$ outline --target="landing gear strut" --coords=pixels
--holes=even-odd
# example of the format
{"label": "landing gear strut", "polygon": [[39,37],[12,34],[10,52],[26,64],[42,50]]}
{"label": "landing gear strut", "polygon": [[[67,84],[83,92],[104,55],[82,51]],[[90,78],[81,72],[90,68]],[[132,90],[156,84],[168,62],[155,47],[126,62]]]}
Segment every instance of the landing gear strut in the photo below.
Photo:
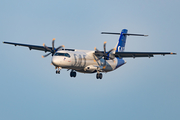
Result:
{"label": "landing gear strut", "polygon": [[97,79],[102,79],[103,76],[102,73],[97,73],[96,76]]}
{"label": "landing gear strut", "polygon": [[76,72],[73,70],[71,70],[70,75],[70,77],[76,77]]}

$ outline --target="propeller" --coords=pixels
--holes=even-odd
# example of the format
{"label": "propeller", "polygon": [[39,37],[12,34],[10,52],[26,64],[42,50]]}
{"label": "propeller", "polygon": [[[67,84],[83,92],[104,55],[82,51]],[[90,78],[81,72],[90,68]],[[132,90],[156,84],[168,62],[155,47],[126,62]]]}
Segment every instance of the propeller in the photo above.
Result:
{"label": "propeller", "polygon": [[45,47],[45,51],[49,51],[50,53],[47,54],[42,56],[42,58],[49,56],[51,53],[52,55],[53,56],[55,52],[59,49],[64,47],[64,45],[62,45],[56,48],[54,46],[55,38],[53,38],[52,43],[52,48],[48,47],[44,44],[43,45],[44,49]]}
{"label": "propeller", "polygon": [[96,54],[97,52],[100,57],[99,59],[103,58],[102,57],[106,60],[110,59],[113,60],[115,58],[110,56],[109,57],[109,53],[110,53],[114,50],[116,49],[112,49],[107,52],[106,51],[106,42],[104,42],[103,46],[104,50],[103,53],[96,48],[97,47],[94,48],[96,52]]}
{"label": "propeller", "polygon": [[114,58],[114,57],[109,55],[114,49],[115,51],[115,48],[110,50],[107,52],[106,51],[106,43],[105,41],[103,45],[104,51],[103,52],[99,51],[96,47],[94,48],[96,53],[100,56],[98,59],[99,61],[102,57],[104,60],[103,70],[104,68],[105,70],[106,64],[106,60],[110,59],[113,60]]}

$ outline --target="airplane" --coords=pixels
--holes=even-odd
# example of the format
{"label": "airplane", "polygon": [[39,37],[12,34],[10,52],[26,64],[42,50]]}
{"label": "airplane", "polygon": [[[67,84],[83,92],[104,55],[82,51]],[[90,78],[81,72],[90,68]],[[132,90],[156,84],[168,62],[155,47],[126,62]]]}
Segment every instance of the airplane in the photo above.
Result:
{"label": "airplane", "polygon": [[149,35],[139,34],[130,34],[127,29],[124,29],[120,32],[122,33],[103,32],[100,34],[105,34],[120,35],[119,39],[115,47],[115,48],[112,49],[108,51],[106,51],[106,42],[104,42],[103,47],[104,50],[102,51],[99,50],[95,47],[93,51],[87,50],[69,49],[65,49],[64,45],[62,45],[56,48],[54,47],[55,38],[53,38],[52,43],[52,47],[47,47],[44,43],[43,46],[42,46],[27,44],[16,43],[10,42],[6,42],[4,41],[3,43],[17,46],[21,46],[28,47],[31,51],[31,49],[38,50],[46,52],[50,52],[47,54],[42,56],[43,58],[49,56],[51,53],[52,57],[51,63],[55,66],[56,72],[56,74],[60,74],[60,70],[63,69],[71,70],[70,75],[70,77],[76,77],[76,72],[85,73],[96,73],[96,79],[102,79],[103,75],[102,73],[106,73],[115,70],[126,63],[126,61],[122,58],[126,58],[147,57],[154,57],[154,55],[162,55],[164,56],[168,54],[170,55],[174,55],[177,53],[167,52],[125,52],[125,45],[127,36],[147,36]]}

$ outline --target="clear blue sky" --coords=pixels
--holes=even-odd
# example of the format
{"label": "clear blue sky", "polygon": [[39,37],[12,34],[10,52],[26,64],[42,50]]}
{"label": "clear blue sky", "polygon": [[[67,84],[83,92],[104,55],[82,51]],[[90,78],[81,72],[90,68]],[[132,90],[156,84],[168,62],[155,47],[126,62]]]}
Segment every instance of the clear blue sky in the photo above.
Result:
{"label": "clear blue sky", "polygon": [[[65,1],[53,0],[1,0],[0,3],[0,58],[0,119],[3,120],[67,120],[131,120],[180,120],[180,56],[179,58],[180,48],[179,32],[180,24],[180,0],[153,0],[149,1],[137,0],[90,0],[92,1],[78,0],[74,1],[70,0]],[[45,43],[50,46],[52,38],[56,38],[55,42],[56,46],[63,45],[67,48],[85,49],[92,50],[96,47],[102,50],[104,41],[107,41],[107,49],[113,48],[118,40],[118,36],[104,35],[99,34],[103,31],[118,32],[125,28],[131,33],[141,33],[148,34],[150,37],[128,37],[125,50],[128,51],[160,51],[177,52],[177,56],[156,56],[152,58],[147,58],[125,59],[128,63],[115,71],[105,74],[102,80],[97,80],[94,74],[87,74],[78,73],[76,78],[70,78],[69,71],[62,70],[60,75],[56,75],[54,67],[50,65],[52,57],[42,58],[40,57],[46,53],[40,51],[30,50],[27,48],[2,44],[3,41],[8,41],[41,45]]]}

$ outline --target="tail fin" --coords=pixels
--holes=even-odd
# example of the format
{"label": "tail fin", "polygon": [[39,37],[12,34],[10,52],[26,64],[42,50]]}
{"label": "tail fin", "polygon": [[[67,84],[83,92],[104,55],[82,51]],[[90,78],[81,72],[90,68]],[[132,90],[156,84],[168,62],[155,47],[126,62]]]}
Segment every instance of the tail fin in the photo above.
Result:
{"label": "tail fin", "polygon": [[125,50],[125,46],[126,40],[127,35],[126,35],[128,31],[127,29],[123,29],[121,32],[119,39],[119,41],[118,41],[116,46],[115,47],[116,51],[114,52],[123,52]]}

